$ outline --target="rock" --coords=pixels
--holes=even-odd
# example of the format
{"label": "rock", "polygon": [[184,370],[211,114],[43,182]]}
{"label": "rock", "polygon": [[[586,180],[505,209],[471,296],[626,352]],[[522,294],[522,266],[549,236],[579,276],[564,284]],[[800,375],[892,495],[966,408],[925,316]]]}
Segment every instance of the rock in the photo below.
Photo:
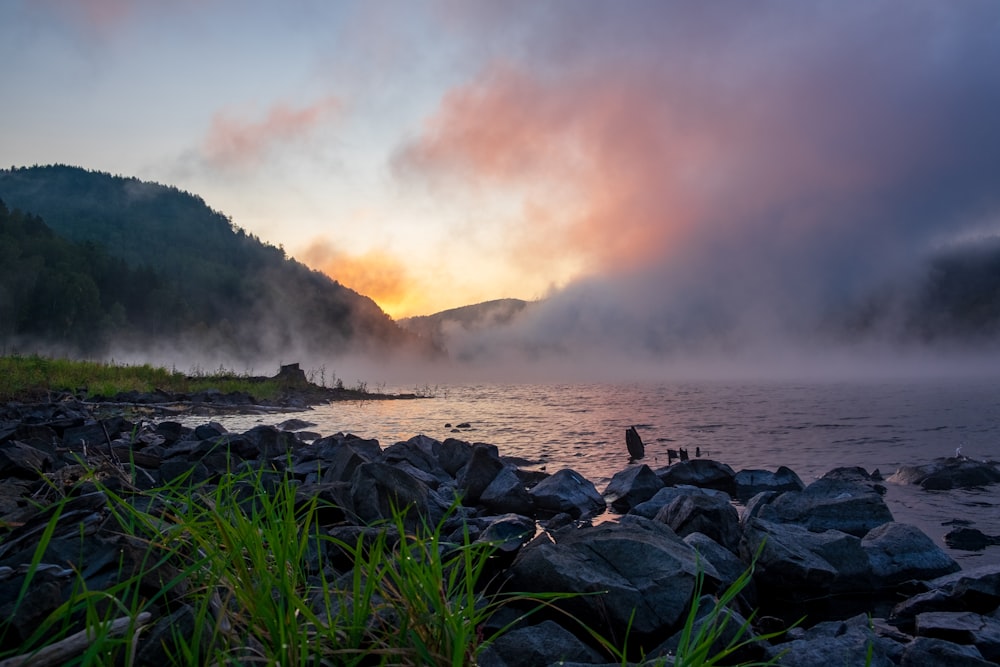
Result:
{"label": "rock", "polygon": [[721,490],[728,492],[732,491],[735,474],[730,466],[708,459],[696,459],[685,461],[657,470],[656,474],[666,486],[688,485]]}
{"label": "rock", "polygon": [[85,447],[98,447],[106,444],[124,431],[131,431],[135,425],[118,416],[105,419],[101,419],[88,424],[67,428],[63,433],[63,441],[64,445],[74,451],[80,451]]}
{"label": "rock", "polygon": [[355,512],[360,519],[369,524],[382,520],[392,519],[394,511],[404,513],[409,524],[418,525],[422,518],[432,525],[440,519],[441,512],[431,512],[433,506],[430,489],[424,484],[395,466],[381,462],[363,463],[355,469],[351,479],[351,497]]}
{"label": "rock", "polygon": [[[620,634],[631,624],[630,635],[637,640],[646,640],[671,633],[679,627],[694,591],[699,564],[694,550],[674,535],[664,525],[652,531],[641,526],[606,523],[591,527],[563,529],[556,534],[557,542],[540,536],[521,550],[510,568],[509,590],[544,592],[604,593],[574,597],[555,603],[574,615],[587,626],[611,636],[609,632]],[[711,585],[715,578],[707,578]]]}
{"label": "rock", "polygon": [[296,418],[292,418],[284,421],[276,425],[279,430],[290,431],[301,431],[301,430],[316,426],[316,423]]}
{"label": "rock", "polygon": [[354,441],[343,441],[337,446],[327,446],[321,450],[324,456],[319,461],[318,470],[322,471],[322,482],[345,482],[351,479],[356,469],[363,464],[377,461],[379,457],[372,457],[369,451],[363,448],[357,448]]}
{"label": "rock", "polygon": [[53,467],[54,460],[52,456],[46,452],[18,441],[8,441],[0,444],[0,478],[16,478],[34,480],[38,479],[41,473],[46,472]]}
{"label": "rock", "polygon": [[861,539],[833,529],[818,534],[796,524],[778,524],[755,518],[746,522],[740,548],[741,559],[749,563],[758,552],[755,579],[763,596],[765,588],[775,594],[807,597],[822,594],[866,591],[870,589],[870,567],[867,554],[861,547]]}
{"label": "rock", "polygon": [[985,660],[1000,661],[1000,620],[995,619],[972,612],[927,612],[916,615],[915,626],[918,635],[946,640],[965,645],[975,645]]}
{"label": "rock", "polygon": [[197,426],[194,430],[194,437],[200,440],[219,440],[228,433],[227,429],[217,422],[211,422]]}
{"label": "rock", "polygon": [[535,533],[535,523],[533,519],[525,516],[514,514],[507,514],[494,518],[478,537],[476,541],[494,543],[499,550],[506,552],[516,551],[533,538]]}
{"label": "rock", "polygon": [[727,549],[735,553],[739,547],[740,537],[739,514],[732,504],[720,498],[701,494],[692,494],[677,498],[657,513],[655,520],[669,525],[678,536],[682,537],[696,532],[703,533]]}
{"label": "rock", "polygon": [[[703,533],[695,532],[684,536],[683,540],[697,552],[700,561],[708,563],[715,569],[719,576],[720,588],[724,589],[730,587],[749,567],[731,551]],[[755,585],[751,579],[739,596],[745,600],[748,608],[752,609],[756,607],[756,596]]]}
{"label": "rock", "polygon": [[457,487],[462,492],[464,504],[470,505],[478,502],[482,494],[505,466],[499,456],[498,450],[495,446],[483,444],[477,444],[472,447],[471,456],[468,463],[457,476]]}
{"label": "rock", "polygon": [[744,502],[761,492],[768,491],[782,492],[789,491],[801,491],[805,486],[796,473],[785,466],[780,466],[776,472],[754,469],[738,471],[734,476],[733,483],[733,492],[734,496]]}
{"label": "rock", "polygon": [[718,496],[729,502],[729,495],[724,492],[687,485],[662,487],[654,496],[647,501],[640,503],[631,509],[627,514],[641,516],[653,520],[659,511],[679,497],[695,494],[703,495]]}
{"label": "rock", "polygon": [[946,640],[924,637],[917,637],[904,647],[900,667],[989,667],[997,663],[985,660],[978,648],[973,645],[962,645]]}
{"label": "rock", "polygon": [[[744,645],[729,652],[725,658],[726,664],[760,664],[759,661],[766,657],[766,643],[755,642],[753,632],[748,621],[736,611],[725,607],[716,610],[717,598],[706,595],[699,598],[697,615],[692,627],[692,639],[700,632],[710,632],[712,627],[719,629],[719,634],[716,640],[708,647],[706,657],[716,656],[740,644]],[[676,654],[681,644],[683,632],[678,632],[646,654],[647,660],[651,658],[667,658]]]}
{"label": "rock", "polygon": [[836,621],[820,623],[806,631],[802,638],[776,645],[773,649],[774,653],[783,653],[776,664],[786,667],[830,667],[844,665],[874,667],[890,667],[896,663],[895,657],[902,654],[900,648],[892,642],[881,638],[870,628],[867,616],[860,615],[844,621]]}
{"label": "rock", "polygon": [[601,513],[607,508],[605,502],[592,483],[571,469],[562,469],[541,482],[531,489],[529,493],[538,509],[553,513],[567,513],[577,518],[591,516]]}
{"label": "rock", "polygon": [[454,478],[444,470],[438,462],[437,451],[441,443],[435,439],[420,435],[403,442],[399,442],[385,449],[382,453],[382,461],[391,464],[399,464],[404,462],[425,473],[437,479],[438,483],[450,481]]}
{"label": "rock", "polygon": [[478,502],[489,511],[494,512],[530,515],[534,510],[534,503],[531,496],[513,467],[505,466],[482,493]]}
{"label": "rock", "polygon": [[548,620],[539,624],[511,630],[494,640],[478,657],[477,664],[483,667],[532,667],[561,664],[570,661],[592,664],[602,662],[602,656],[554,621]]}
{"label": "rock", "polygon": [[467,465],[472,455],[472,445],[467,442],[453,438],[448,438],[443,441],[438,449],[438,461],[442,468],[451,476],[456,477],[461,469]]}
{"label": "rock", "polygon": [[970,551],[979,551],[983,550],[988,546],[1000,544],[1000,536],[990,536],[977,529],[966,527],[959,527],[948,532],[944,537],[946,543],[951,549]]}
{"label": "rock", "polygon": [[633,507],[652,498],[664,485],[657,476],[646,464],[636,466],[631,466],[615,474],[606,488],[603,495],[606,500],[610,502],[613,509],[619,512],[627,512]]}
{"label": "rock", "polygon": [[944,490],[986,486],[1000,481],[1000,473],[995,464],[977,461],[963,457],[938,458],[930,464],[918,466],[905,466],[900,468],[887,480],[897,484],[918,485],[927,490]]}
{"label": "rock", "polygon": [[821,479],[814,482],[801,491],[783,493],[759,508],[758,517],[771,522],[796,524],[816,532],[828,530],[836,530],[860,537],[866,535],[870,530],[893,520],[891,512],[880,494],[867,485],[828,479]]}
{"label": "rock", "polygon": [[931,579],[959,571],[961,567],[916,526],[898,523],[889,523],[873,529],[862,539],[861,546],[868,555],[872,568],[875,586],[881,588],[892,587],[912,579],[925,580]]}
{"label": "rock", "polygon": [[916,616],[921,613],[941,611],[972,611],[977,613],[986,614],[993,612],[1000,606],[1000,565],[993,564],[967,570],[963,570],[931,580],[927,584],[929,590],[911,597],[896,605],[890,614],[889,621],[907,631],[911,631]]}

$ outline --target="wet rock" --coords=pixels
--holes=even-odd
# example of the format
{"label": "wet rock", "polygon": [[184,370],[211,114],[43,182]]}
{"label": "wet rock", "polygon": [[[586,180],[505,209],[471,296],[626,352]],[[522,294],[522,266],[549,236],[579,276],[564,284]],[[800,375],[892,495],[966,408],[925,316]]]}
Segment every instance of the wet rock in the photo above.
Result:
{"label": "wet rock", "polygon": [[[681,623],[694,591],[699,564],[694,550],[663,526],[651,531],[640,526],[608,523],[579,529],[567,528],[556,533],[557,542],[540,537],[522,549],[511,566],[509,589],[527,591],[567,591],[587,593],[607,592],[602,594],[574,597],[557,603],[590,627],[605,632],[620,634],[631,624],[631,635],[638,639],[647,639],[673,632]],[[714,576],[707,580],[714,584]]]}
{"label": "wet rock", "polygon": [[657,513],[655,520],[670,526],[678,536],[683,537],[695,532],[703,533],[730,551],[736,552],[739,547],[740,537],[739,514],[732,504],[721,498],[700,494],[692,494],[677,498]]}
{"label": "wet rock", "polygon": [[477,664],[483,667],[536,667],[540,665],[550,665],[563,664],[568,661],[590,664],[603,662],[602,656],[556,622],[548,620],[539,624],[516,629],[503,634],[489,645],[480,655]]}
{"label": "wet rock", "polygon": [[479,499],[480,504],[488,510],[492,512],[521,514],[528,515],[533,514],[534,508],[534,502],[514,468],[509,466],[505,466],[482,493]]}
{"label": "wet rock", "polygon": [[943,611],[971,611],[982,614],[993,613],[1000,605],[1000,565],[987,565],[968,570],[963,570],[931,580],[927,584],[928,590],[913,596],[897,604],[890,614],[889,621],[905,631],[912,631],[915,618],[920,613]]}
{"label": "wet rock", "polygon": [[663,482],[657,476],[647,465],[631,466],[615,474],[602,494],[616,512],[627,512],[633,507],[652,498],[660,489],[664,488]]}
{"label": "wet rock", "polygon": [[316,423],[296,418],[292,418],[284,421],[276,425],[276,428],[287,431],[299,431],[316,426]]}
{"label": "wet rock", "polygon": [[892,641],[880,638],[870,626],[867,616],[861,615],[847,620],[820,623],[804,632],[801,638],[775,645],[772,650],[775,654],[783,652],[777,663],[783,667],[830,667],[834,665],[865,665],[869,667],[890,667],[897,664],[903,650]]}
{"label": "wet rock", "polygon": [[736,498],[745,501],[761,492],[768,491],[780,492],[791,491],[801,491],[805,486],[796,473],[785,466],[780,466],[776,472],[755,469],[741,470],[734,475],[733,482],[733,493]]}
{"label": "wet rock", "polygon": [[605,502],[592,483],[571,469],[562,469],[541,482],[531,489],[529,493],[538,509],[554,513],[567,513],[577,518],[596,515],[606,509]]}
{"label": "wet rock", "polygon": [[728,492],[732,491],[735,473],[730,466],[710,459],[697,459],[685,461],[657,470],[656,474],[666,486],[688,485],[706,488],[716,489]]}
{"label": "wet rock", "polygon": [[[422,516],[431,525],[437,523],[442,513],[432,500],[429,487],[395,466],[379,462],[361,464],[355,470],[351,479],[351,499],[356,514],[362,521],[369,523],[392,518],[394,511],[404,512],[407,519],[414,525],[419,524]],[[439,510],[432,513],[432,509]]]}
{"label": "wet rock", "polygon": [[755,554],[759,553],[755,578],[762,595],[765,588],[779,595],[806,596],[869,590],[870,586],[870,567],[867,554],[862,548],[860,538],[839,531],[829,530],[817,534],[795,524],[778,524],[755,518],[746,523],[739,553],[745,562],[750,562]]}
{"label": "wet rock", "polygon": [[986,660],[996,661],[1000,660],[1000,621],[972,612],[927,612],[916,615],[915,628],[918,635],[941,639],[964,645],[974,645]]}
{"label": "wet rock", "polygon": [[505,466],[499,456],[498,450],[495,446],[483,444],[475,444],[472,449],[471,456],[468,463],[457,476],[457,486],[463,495],[463,503],[468,504],[474,504],[478,502],[482,494]]}
{"label": "wet rock", "polygon": [[980,551],[989,546],[1000,544],[1000,536],[990,536],[977,529],[966,527],[959,527],[948,532],[944,538],[947,545],[952,549],[968,551]]}
{"label": "wet rock", "polygon": [[885,588],[892,587],[912,579],[927,580],[960,571],[960,566],[916,526],[898,523],[889,523],[871,530],[861,541],[861,546],[868,555],[872,568],[872,574],[876,587]]}
{"label": "wet rock", "polygon": [[636,460],[644,458],[645,452],[645,448],[641,438],[634,426],[632,426],[626,430],[626,444],[627,450],[632,460]]}
{"label": "wet rock", "polygon": [[978,487],[1000,482],[1000,471],[995,464],[977,461],[963,457],[938,458],[930,464],[915,466],[902,466],[887,480],[897,484],[918,485],[927,490],[943,490]]}
{"label": "wet rock", "polygon": [[516,551],[526,544],[535,536],[535,524],[534,520],[526,516],[515,514],[505,514],[492,520],[478,537],[477,541],[494,543],[499,550],[506,552]]}
{"label": "wet rock", "polygon": [[210,422],[197,426],[194,430],[194,437],[199,440],[211,440],[216,441],[228,434],[228,430],[223,426],[217,422]]}
{"label": "wet rock", "polygon": [[866,535],[870,530],[893,520],[891,512],[880,494],[868,485],[831,479],[819,479],[798,492],[785,492],[759,507],[758,517],[771,522],[796,524],[816,532],[828,530],[836,530],[860,537]]}
{"label": "wet rock", "polygon": [[724,492],[687,485],[662,487],[652,498],[633,507],[627,514],[641,516],[653,520],[659,511],[679,497],[696,494],[703,495],[718,496],[729,502],[729,496]]}
{"label": "wet rock", "polygon": [[902,658],[900,663],[900,667],[988,667],[997,663],[985,660],[979,650],[973,645],[963,645],[940,639],[924,637],[918,637],[904,647]]}

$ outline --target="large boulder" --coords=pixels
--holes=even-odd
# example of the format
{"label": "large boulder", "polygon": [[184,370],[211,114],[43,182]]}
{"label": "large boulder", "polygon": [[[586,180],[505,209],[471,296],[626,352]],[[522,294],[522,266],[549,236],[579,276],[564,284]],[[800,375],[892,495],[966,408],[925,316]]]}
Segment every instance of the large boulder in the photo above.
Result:
{"label": "large boulder", "polygon": [[921,636],[943,639],[964,645],[974,645],[984,658],[996,662],[1000,661],[1000,620],[972,612],[925,612],[917,615],[915,625],[916,633]]}
{"label": "large boulder", "polygon": [[916,616],[920,613],[942,611],[971,611],[983,614],[994,613],[1000,606],[1000,564],[991,564],[942,576],[927,582],[928,591],[913,596],[896,605],[892,610],[889,621],[907,631],[911,630]]}
{"label": "large boulder", "polygon": [[801,491],[784,492],[758,508],[757,517],[771,522],[796,524],[816,532],[836,530],[860,537],[865,536],[870,530],[893,520],[892,514],[881,495],[869,485],[832,479],[821,479],[814,482]]}
{"label": "large boulder", "polygon": [[350,497],[357,517],[368,524],[391,519],[395,513],[403,513],[409,524],[416,525],[425,520],[430,525],[436,524],[442,513],[429,487],[396,466],[380,462],[360,464],[355,470],[350,481],[351,485]]}
{"label": "large boulder", "polygon": [[722,498],[727,502],[731,502],[728,493],[711,489],[705,489],[688,485],[662,487],[655,495],[648,500],[640,503],[633,507],[628,513],[650,519],[654,519],[658,512],[677,498],[693,494],[715,496]]}
{"label": "large boulder", "polygon": [[437,453],[441,445],[439,441],[424,435],[418,435],[404,442],[398,442],[382,451],[382,460],[387,463],[394,464],[407,464],[437,479],[439,483],[452,481],[453,477],[439,463]]}
{"label": "large boulder", "polygon": [[532,498],[525,487],[515,468],[507,465],[496,474],[493,480],[482,493],[478,502],[490,512],[523,514],[528,515],[533,514],[534,504]]}
{"label": "large boulder", "polygon": [[603,662],[602,656],[556,622],[548,620],[539,624],[515,629],[503,634],[492,642],[478,657],[477,664],[481,667],[536,667],[540,665],[555,665],[570,662],[592,664]]}
{"label": "large boulder", "polygon": [[910,485],[918,485],[927,490],[948,490],[958,488],[980,487],[1000,482],[1000,471],[995,464],[977,461],[963,457],[949,457],[936,459],[930,464],[915,466],[902,466],[887,480],[894,483]]}
{"label": "large boulder", "polygon": [[960,566],[916,526],[892,522],[882,525],[870,531],[861,541],[861,545],[869,557],[875,586],[882,588],[889,588],[913,579],[922,580],[932,579],[959,571]]}
{"label": "large boulder", "polygon": [[785,667],[829,667],[844,665],[874,667],[890,667],[896,664],[902,650],[895,642],[881,637],[872,629],[867,615],[859,615],[843,621],[830,621],[817,624],[791,641],[775,645],[772,650],[775,656],[780,655],[775,664]]}
{"label": "large boulder", "polygon": [[995,662],[986,661],[979,650],[974,646],[957,644],[946,640],[923,637],[917,637],[904,647],[902,658],[900,663],[900,667],[987,667],[996,666]]}
{"label": "large boulder", "polygon": [[464,504],[474,504],[478,502],[482,494],[506,465],[500,458],[497,448],[492,445],[478,443],[472,447],[471,454],[468,462],[458,475],[457,482],[458,489],[462,492]]}
{"label": "large boulder", "polygon": [[635,506],[652,498],[660,489],[664,488],[663,482],[657,476],[646,464],[631,466],[615,474],[602,494],[616,512],[626,512]]}
{"label": "large boulder", "polygon": [[658,512],[654,520],[667,524],[681,537],[698,532],[706,535],[731,551],[736,552],[739,547],[740,537],[739,514],[733,505],[722,498],[701,494],[692,494],[679,497]]}
{"label": "large boulder", "polygon": [[531,489],[529,493],[538,509],[553,513],[567,513],[576,518],[597,515],[606,509],[605,501],[594,485],[572,469],[562,469],[541,482]]}
{"label": "large boulder", "polygon": [[758,553],[754,580],[762,590],[767,589],[781,598],[795,598],[826,594],[869,591],[871,575],[868,555],[861,547],[861,539],[840,531],[830,530],[817,533],[797,525],[774,523],[754,518],[745,523],[743,539],[740,546],[741,557],[749,563]]}
{"label": "large boulder", "polygon": [[781,492],[790,491],[801,491],[805,486],[797,474],[786,466],[780,466],[776,472],[758,469],[747,469],[738,471],[733,478],[733,493],[735,497],[744,502],[759,493],[767,491]]}
{"label": "large boulder", "polygon": [[693,459],[695,460],[682,461],[656,471],[657,475],[666,486],[688,485],[706,488],[716,489],[728,492],[732,490],[735,473],[730,466],[710,459]]}
{"label": "large boulder", "polygon": [[[691,601],[699,569],[699,561],[694,550],[664,526],[644,527],[637,518],[634,523],[622,524],[606,523],[591,527],[563,529],[555,534],[555,543],[547,536],[539,537],[521,550],[511,567],[508,589],[531,592],[569,592],[586,594],[559,601],[559,605],[574,615],[587,626],[610,636],[624,636],[626,632],[639,641],[666,636],[680,626]],[[713,571],[707,580],[713,585],[717,581]],[[710,571],[702,564],[703,571]]]}
{"label": "large boulder", "polygon": [[10,441],[0,444],[0,477],[6,478],[10,477],[33,480],[38,479],[42,473],[52,469],[54,459],[50,454],[37,448],[18,441]]}

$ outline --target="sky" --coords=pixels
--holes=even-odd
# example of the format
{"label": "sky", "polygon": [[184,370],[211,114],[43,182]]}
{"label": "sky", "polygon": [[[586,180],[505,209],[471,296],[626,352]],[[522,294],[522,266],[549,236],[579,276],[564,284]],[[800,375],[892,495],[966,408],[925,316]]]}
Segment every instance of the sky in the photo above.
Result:
{"label": "sky", "polygon": [[0,165],[69,164],[166,183],[196,193],[238,225],[375,300],[396,318],[500,298],[545,299],[548,304],[518,331],[521,343],[543,348],[615,338],[620,347],[651,349],[722,322],[750,337],[814,325],[822,313],[903,271],[936,246],[999,231],[1000,213],[1000,4],[994,0],[639,1],[307,0],[6,0],[0,4]]}

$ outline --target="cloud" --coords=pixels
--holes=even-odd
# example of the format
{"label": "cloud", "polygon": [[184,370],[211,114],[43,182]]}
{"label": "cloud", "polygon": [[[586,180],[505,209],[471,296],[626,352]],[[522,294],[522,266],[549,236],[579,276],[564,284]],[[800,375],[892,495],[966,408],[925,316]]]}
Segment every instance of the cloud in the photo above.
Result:
{"label": "cloud", "polygon": [[[449,92],[421,129],[393,155],[396,177],[446,187],[515,193],[523,203],[503,249],[515,262],[573,255],[584,268],[577,282],[549,300],[522,339],[538,346],[577,339],[657,352],[694,340],[717,339],[720,345],[821,327],[829,315],[915,263],[936,241],[989,221],[1000,229],[1000,200],[995,185],[1000,159],[1000,89],[994,65],[1000,58],[1000,6],[984,2],[945,6],[938,3],[763,3],[714,9],[699,3],[636,3],[626,12],[582,1],[535,19],[534,30],[510,29],[512,56],[493,60],[473,78]],[[458,17],[469,30],[487,30],[470,11]],[[491,13],[488,29],[502,33],[505,26]]]}
{"label": "cloud", "polygon": [[264,161],[273,150],[284,145],[301,143],[307,140],[323,125],[337,119],[343,109],[343,102],[335,96],[328,96],[306,106],[297,108],[281,103],[273,105],[260,120],[249,120],[238,118],[227,112],[217,112],[213,118],[207,134],[202,143],[202,155],[210,165],[219,168],[253,167]]}

